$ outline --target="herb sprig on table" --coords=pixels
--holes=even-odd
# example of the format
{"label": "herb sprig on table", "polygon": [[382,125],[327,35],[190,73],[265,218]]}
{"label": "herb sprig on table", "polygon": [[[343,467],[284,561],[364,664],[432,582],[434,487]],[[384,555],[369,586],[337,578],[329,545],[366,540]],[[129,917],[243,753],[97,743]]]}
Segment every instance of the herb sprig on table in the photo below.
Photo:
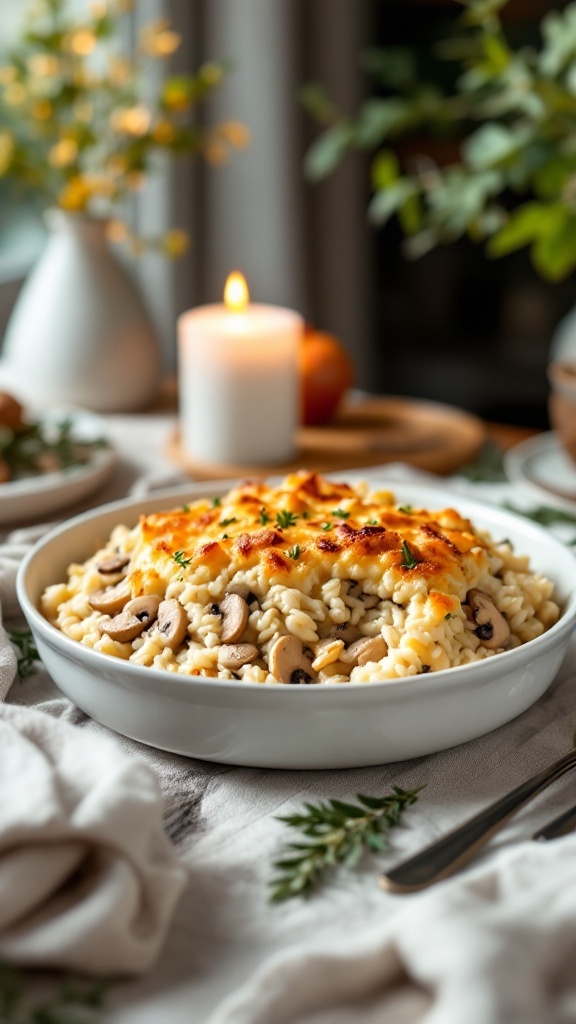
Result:
{"label": "herb sprig on table", "polygon": [[0,963],[0,1023],[5,1024],[95,1024],[103,1020],[102,1014],[106,993],[109,986],[108,982],[86,982],[65,978],[59,984],[58,990],[53,997],[40,999],[36,997],[32,1000],[26,995],[26,972],[11,965]]}
{"label": "herb sprig on table", "polygon": [[[528,518],[537,523],[544,526],[549,526],[559,524],[563,524],[570,525],[576,528],[576,516],[554,507],[550,506],[537,506],[531,509],[527,510],[519,508],[508,502],[504,502],[503,507],[510,511]],[[576,543],[576,537],[570,543]]]}
{"label": "herb sprig on table", "polygon": [[7,629],[8,638],[12,645],[16,648],[18,653],[17,660],[17,672],[20,679],[24,679],[35,671],[35,663],[42,661],[35,644],[31,631],[28,629],[19,630],[13,629]]}
{"label": "herb sprig on table", "polygon": [[278,816],[278,820],[301,832],[307,837],[306,841],[287,844],[288,855],[273,863],[278,874],[271,882],[270,901],[278,902],[301,895],[309,895],[324,879],[326,874],[341,866],[350,868],[356,865],[365,851],[380,852],[388,847],[388,832],[399,823],[405,809],[415,803],[421,790],[421,786],[409,791],[394,786],[392,793],[380,798],[357,793],[358,804],[346,803],[333,799],[315,804],[306,802],[304,812],[286,816]]}
{"label": "herb sprig on table", "polygon": [[108,442],[105,438],[79,439],[75,432],[75,423],[70,417],[57,423],[49,424],[38,422],[26,424],[20,429],[14,430],[4,425],[0,425],[0,459],[8,464],[11,480],[51,471],[67,469],[73,466],[87,464],[92,450],[108,447]]}

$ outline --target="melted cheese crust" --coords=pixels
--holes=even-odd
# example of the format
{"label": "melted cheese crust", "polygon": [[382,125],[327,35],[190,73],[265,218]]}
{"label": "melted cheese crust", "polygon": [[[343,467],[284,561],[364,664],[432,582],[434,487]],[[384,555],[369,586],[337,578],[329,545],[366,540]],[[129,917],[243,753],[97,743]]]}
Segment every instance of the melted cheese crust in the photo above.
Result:
{"label": "melted cheese crust", "polygon": [[215,576],[226,567],[234,566],[235,571],[256,567],[270,585],[279,583],[299,589],[309,576],[321,579],[354,575],[377,580],[387,573],[394,584],[405,582],[420,584],[416,589],[426,590],[439,604],[438,611],[452,611],[451,594],[461,599],[476,577],[488,567],[486,543],[475,531],[471,523],[452,508],[436,511],[396,506],[392,492],[368,492],[365,487],[331,482],[314,473],[302,472],[288,476],[280,486],[271,486],[260,480],[245,481],[216,503],[204,499],[175,510],[140,517],[130,576],[133,594],[154,591],[171,580],[180,566],[184,578],[203,564]]}

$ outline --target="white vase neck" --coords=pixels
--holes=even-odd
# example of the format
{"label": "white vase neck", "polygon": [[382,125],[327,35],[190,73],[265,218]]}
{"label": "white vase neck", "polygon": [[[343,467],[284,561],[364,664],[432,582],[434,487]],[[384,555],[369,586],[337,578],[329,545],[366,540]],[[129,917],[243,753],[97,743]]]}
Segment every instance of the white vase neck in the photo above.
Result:
{"label": "white vase neck", "polygon": [[106,244],[107,219],[98,218],[82,213],[74,213],[56,208],[46,210],[45,219],[51,231],[61,233],[72,234],[92,243]]}

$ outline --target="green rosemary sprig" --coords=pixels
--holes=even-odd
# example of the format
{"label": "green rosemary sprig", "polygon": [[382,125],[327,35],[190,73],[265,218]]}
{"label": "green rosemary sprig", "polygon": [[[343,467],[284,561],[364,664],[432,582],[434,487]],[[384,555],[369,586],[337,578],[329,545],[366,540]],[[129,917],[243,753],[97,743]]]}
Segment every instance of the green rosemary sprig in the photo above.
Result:
{"label": "green rosemary sprig", "polygon": [[74,420],[67,418],[56,424],[30,423],[24,430],[15,432],[6,427],[0,427],[0,454],[7,463],[14,479],[50,471],[67,469],[73,466],[86,464],[89,460],[91,450],[110,446],[105,438],[98,438],[91,440],[79,439],[74,433]]}
{"label": "green rosemary sprig", "polygon": [[558,524],[566,524],[576,527],[576,516],[554,507],[548,506],[537,506],[528,510],[521,509],[506,501],[503,503],[503,507],[510,511],[530,519],[543,526],[548,526]]}
{"label": "green rosemary sprig", "polygon": [[11,965],[0,963],[0,1024],[95,1024],[103,1020],[102,1013],[109,982],[85,982],[67,978],[62,980],[54,997],[45,999],[29,998],[25,990],[25,972]]}
{"label": "green rosemary sprig", "polygon": [[192,560],[191,558],[184,558],[184,550],[179,550],[173,553],[173,558],[176,563],[183,567],[186,567],[190,565]]}
{"label": "green rosemary sprig", "polygon": [[297,514],[293,513],[289,510],[282,510],[276,514],[276,523],[278,527],[284,529],[294,525],[299,517]]}
{"label": "green rosemary sprig", "polygon": [[42,662],[30,629],[19,630],[13,629],[6,629],[8,638],[12,645],[17,648],[18,653],[17,662],[17,671],[20,679],[24,679],[35,671],[35,662]]}
{"label": "green rosemary sprig", "polygon": [[410,569],[414,568],[418,564],[412,553],[406,541],[402,541],[402,560],[401,564],[405,567]]}
{"label": "green rosemary sprig", "polygon": [[391,828],[398,824],[405,809],[416,802],[422,786],[409,791],[394,786],[392,793],[382,798],[356,794],[361,806],[332,799],[318,804],[304,803],[307,811],[277,818],[290,827],[300,830],[308,839],[304,842],[287,844],[287,851],[294,851],[273,864],[279,873],[271,882],[270,901],[278,902],[300,895],[308,895],[323,881],[325,874],[340,866],[355,867],[364,851],[381,852],[388,847],[387,835]]}

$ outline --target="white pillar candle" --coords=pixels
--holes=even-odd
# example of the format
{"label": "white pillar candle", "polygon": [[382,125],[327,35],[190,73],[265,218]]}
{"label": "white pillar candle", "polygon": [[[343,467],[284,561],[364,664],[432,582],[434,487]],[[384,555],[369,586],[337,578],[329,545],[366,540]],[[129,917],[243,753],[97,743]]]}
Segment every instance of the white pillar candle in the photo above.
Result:
{"label": "white pillar candle", "polygon": [[293,459],[300,411],[299,354],[304,325],[302,317],[294,311],[275,306],[249,303],[247,286],[241,274],[229,275],[226,286],[224,304],[205,305],[183,313],[178,322],[179,346],[179,390],[181,441],[184,451],[199,463],[251,465],[272,465]]}

